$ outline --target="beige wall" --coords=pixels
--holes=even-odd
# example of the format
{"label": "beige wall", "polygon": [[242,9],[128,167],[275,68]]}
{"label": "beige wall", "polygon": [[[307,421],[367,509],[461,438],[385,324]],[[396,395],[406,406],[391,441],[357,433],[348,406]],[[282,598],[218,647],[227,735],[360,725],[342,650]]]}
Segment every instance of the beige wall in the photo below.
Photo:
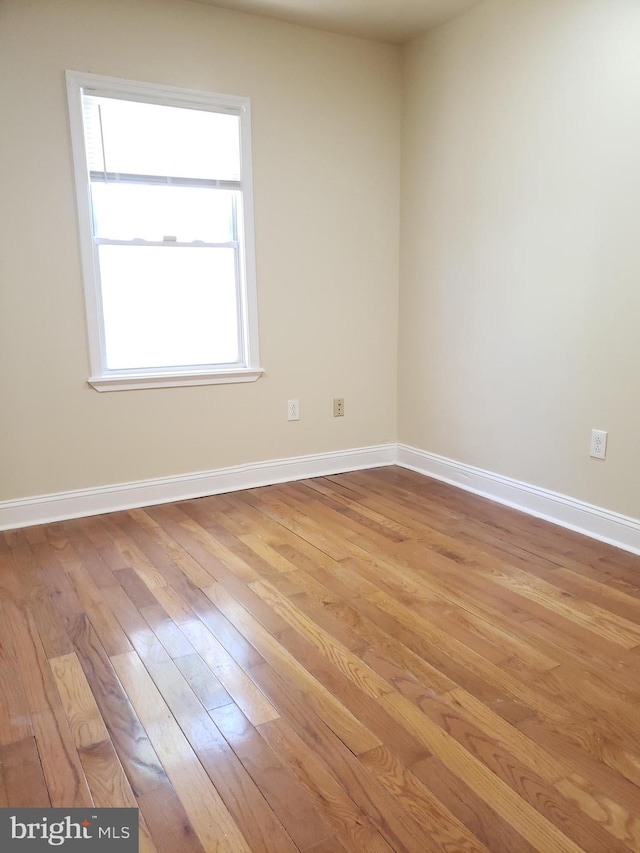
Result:
{"label": "beige wall", "polygon": [[[640,516],[640,50],[640,3],[633,0],[489,0],[465,15],[408,45],[404,55],[404,135],[401,232],[401,283],[399,365],[399,441],[636,517]],[[588,457],[591,428],[609,430],[610,452],[605,463]]]}
{"label": "beige wall", "polygon": [[[640,5],[633,0],[490,0],[404,48],[404,95],[401,99],[399,49],[175,0],[1,0],[0,22],[0,501],[55,492],[396,440],[634,516],[640,516],[640,392],[640,238]],[[99,394],[87,385],[88,363],[64,77],[65,68],[252,97],[256,223],[261,352],[267,375],[256,383]],[[588,458],[590,428],[610,430],[609,458],[604,464]],[[286,422],[286,399],[301,398],[302,421]],[[331,397],[346,397],[347,418],[331,417]],[[398,227],[402,233],[399,345],[398,336]],[[400,102],[404,144],[400,181]]]}
{"label": "beige wall", "polygon": [[[178,0],[1,0],[0,11],[0,500],[217,468],[240,463],[377,444],[396,438],[396,389],[400,128],[400,60],[398,48],[319,32]],[[252,101],[256,235],[261,353],[266,376],[254,384],[97,393],[85,381],[89,374],[64,74],[69,69],[251,97]],[[299,397],[302,417],[299,423],[286,422],[286,400]],[[331,417],[333,396],[345,396],[347,416],[339,421]]]}

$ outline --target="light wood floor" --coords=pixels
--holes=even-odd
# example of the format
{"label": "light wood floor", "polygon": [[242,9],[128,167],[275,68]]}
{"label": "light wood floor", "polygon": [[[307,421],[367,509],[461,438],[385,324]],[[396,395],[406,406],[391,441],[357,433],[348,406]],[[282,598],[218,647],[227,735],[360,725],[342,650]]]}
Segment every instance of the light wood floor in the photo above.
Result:
{"label": "light wood floor", "polygon": [[0,806],[140,806],[143,852],[184,853],[415,851],[518,853],[640,850],[640,562],[637,558],[395,467],[324,478],[0,534]]}

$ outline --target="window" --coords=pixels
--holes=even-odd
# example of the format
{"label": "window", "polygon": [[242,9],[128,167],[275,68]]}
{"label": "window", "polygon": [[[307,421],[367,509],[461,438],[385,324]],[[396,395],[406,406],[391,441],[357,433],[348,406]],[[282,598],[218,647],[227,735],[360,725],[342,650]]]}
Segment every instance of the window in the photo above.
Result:
{"label": "window", "polygon": [[90,384],[100,391],[190,384],[253,381],[262,373],[258,360],[257,315],[253,250],[249,100],[67,71],[91,363]]}

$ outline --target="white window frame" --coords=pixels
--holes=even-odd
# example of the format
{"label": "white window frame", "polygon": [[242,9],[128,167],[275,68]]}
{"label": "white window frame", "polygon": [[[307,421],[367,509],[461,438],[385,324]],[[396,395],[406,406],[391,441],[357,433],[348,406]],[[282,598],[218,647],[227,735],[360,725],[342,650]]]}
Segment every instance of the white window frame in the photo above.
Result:
{"label": "white window frame", "polygon": [[[87,381],[98,391],[109,391],[190,385],[201,385],[255,381],[264,371],[259,365],[258,327],[253,218],[251,136],[249,98],[223,95],[72,71],[67,71],[66,75],[77,200],[91,374]],[[84,92],[100,96],[107,96],[170,106],[198,108],[235,114],[240,118],[240,141],[242,210],[238,214],[240,282],[238,317],[242,332],[239,365],[232,365],[114,370],[107,368],[97,245],[93,235],[89,177],[85,139],[82,98]]]}

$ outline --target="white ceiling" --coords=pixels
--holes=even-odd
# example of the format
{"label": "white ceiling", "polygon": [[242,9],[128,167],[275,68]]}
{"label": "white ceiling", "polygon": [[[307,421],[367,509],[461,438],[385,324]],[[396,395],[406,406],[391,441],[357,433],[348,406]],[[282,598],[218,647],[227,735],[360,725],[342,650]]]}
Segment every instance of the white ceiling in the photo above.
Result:
{"label": "white ceiling", "polygon": [[389,42],[401,43],[459,14],[483,0],[196,0],[215,6],[274,18],[321,29]]}

